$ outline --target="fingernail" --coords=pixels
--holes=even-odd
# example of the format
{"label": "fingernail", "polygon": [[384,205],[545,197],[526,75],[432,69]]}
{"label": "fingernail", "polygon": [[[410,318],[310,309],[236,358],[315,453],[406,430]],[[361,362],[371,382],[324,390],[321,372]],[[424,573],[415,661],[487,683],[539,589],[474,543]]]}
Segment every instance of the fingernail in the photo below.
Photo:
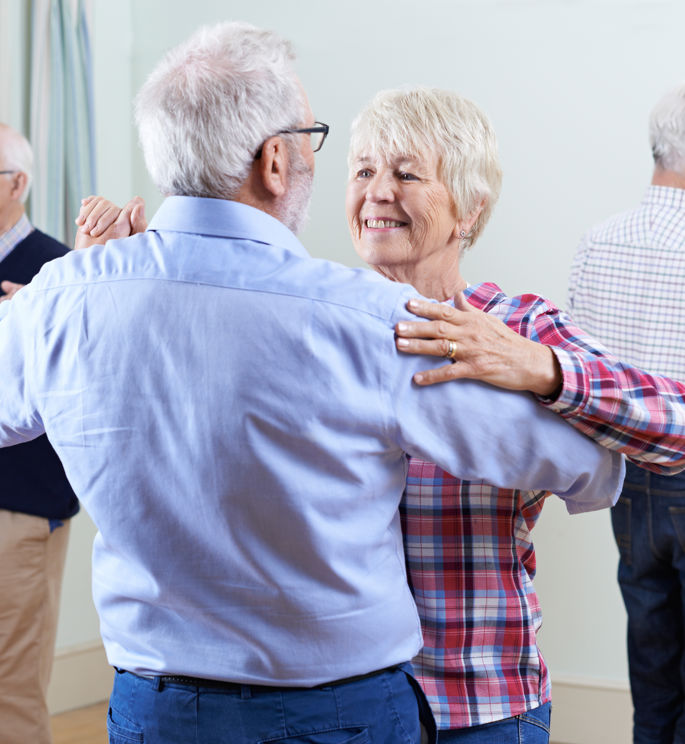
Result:
{"label": "fingernail", "polygon": [[397,346],[402,347],[408,347],[409,345],[409,340],[404,338],[397,338]]}
{"label": "fingernail", "polygon": [[414,380],[417,384],[421,384],[419,383],[423,382],[424,378],[423,374],[419,373],[418,373],[414,375]]}
{"label": "fingernail", "polygon": [[410,299],[407,304],[409,308],[415,308],[419,306],[419,304],[418,300],[414,299]]}
{"label": "fingernail", "polygon": [[408,328],[408,326],[404,323],[399,322],[396,327],[398,332],[406,332]]}

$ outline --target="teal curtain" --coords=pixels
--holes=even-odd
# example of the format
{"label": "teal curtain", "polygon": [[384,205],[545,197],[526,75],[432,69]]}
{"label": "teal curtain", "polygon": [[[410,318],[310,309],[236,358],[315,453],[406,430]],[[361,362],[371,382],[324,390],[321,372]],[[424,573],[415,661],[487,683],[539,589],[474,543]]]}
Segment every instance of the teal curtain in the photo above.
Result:
{"label": "teal curtain", "polygon": [[74,221],[83,197],[95,192],[95,170],[92,66],[86,0],[34,0],[31,4],[31,71],[30,138],[34,151],[34,182],[31,195],[30,212],[34,225],[69,245],[73,245],[75,229]]}

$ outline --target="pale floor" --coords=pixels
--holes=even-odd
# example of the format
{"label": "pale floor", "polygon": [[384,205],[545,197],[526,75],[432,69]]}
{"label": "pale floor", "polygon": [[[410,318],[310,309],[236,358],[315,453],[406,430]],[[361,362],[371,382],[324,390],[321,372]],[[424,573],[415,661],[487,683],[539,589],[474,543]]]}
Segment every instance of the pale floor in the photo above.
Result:
{"label": "pale floor", "polygon": [[53,739],[53,744],[107,744],[106,718],[108,707],[108,701],[103,702],[84,708],[52,716],[51,724]]}

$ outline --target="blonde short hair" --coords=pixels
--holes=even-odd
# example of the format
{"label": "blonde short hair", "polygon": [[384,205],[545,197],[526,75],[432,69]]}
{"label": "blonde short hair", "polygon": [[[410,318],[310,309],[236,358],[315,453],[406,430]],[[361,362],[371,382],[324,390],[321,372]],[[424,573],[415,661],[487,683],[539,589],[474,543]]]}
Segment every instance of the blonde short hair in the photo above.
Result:
{"label": "blonde short hair", "polygon": [[354,120],[352,125],[348,161],[350,168],[354,159],[368,151],[389,158],[399,154],[420,158],[427,151],[437,154],[441,179],[453,199],[458,217],[462,219],[477,210],[483,201],[483,208],[469,235],[461,241],[463,250],[473,244],[489,219],[500,192],[502,176],[495,133],[486,115],[472,102],[453,92],[434,88],[415,87],[380,91]]}

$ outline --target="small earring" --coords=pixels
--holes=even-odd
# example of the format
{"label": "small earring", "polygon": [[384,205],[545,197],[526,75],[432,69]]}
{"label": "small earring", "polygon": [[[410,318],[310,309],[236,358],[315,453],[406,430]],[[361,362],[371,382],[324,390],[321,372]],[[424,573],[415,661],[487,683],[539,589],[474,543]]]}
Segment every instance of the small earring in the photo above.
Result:
{"label": "small earring", "polygon": [[462,230],[461,230],[459,234],[461,239],[465,238],[467,235],[466,231]]}

